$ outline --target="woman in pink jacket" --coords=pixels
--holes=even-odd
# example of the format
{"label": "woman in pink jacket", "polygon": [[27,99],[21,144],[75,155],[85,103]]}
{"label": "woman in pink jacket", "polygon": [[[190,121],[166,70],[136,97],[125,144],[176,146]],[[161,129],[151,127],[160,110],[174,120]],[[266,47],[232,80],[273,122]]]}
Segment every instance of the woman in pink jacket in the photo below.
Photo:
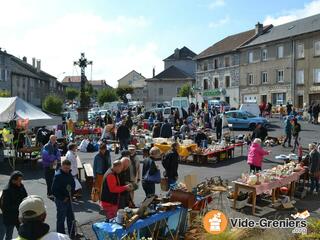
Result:
{"label": "woman in pink jacket", "polygon": [[250,147],[248,155],[247,163],[248,163],[250,167],[250,171],[255,171],[253,172],[260,171],[261,171],[261,167],[264,156],[269,154],[271,152],[269,151],[265,151],[261,146],[261,139],[257,138],[256,137]]}

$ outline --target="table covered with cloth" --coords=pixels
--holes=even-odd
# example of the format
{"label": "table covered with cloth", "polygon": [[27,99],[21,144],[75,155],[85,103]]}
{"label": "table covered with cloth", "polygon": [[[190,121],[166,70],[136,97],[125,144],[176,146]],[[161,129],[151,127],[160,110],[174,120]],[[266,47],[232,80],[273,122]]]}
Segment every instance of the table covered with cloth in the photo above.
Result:
{"label": "table covered with cloth", "polygon": [[[179,145],[178,148],[178,152],[179,156],[184,157],[188,157],[191,153],[197,149],[197,144],[190,144],[186,145]],[[162,153],[165,153],[171,150],[171,144],[161,144],[155,143],[154,146],[158,147]]]}
{"label": "table covered with cloth", "polygon": [[137,239],[140,239],[140,235],[140,231],[145,228],[149,228],[158,222],[166,220],[169,228],[172,231],[176,231],[180,227],[181,219],[181,214],[186,209],[182,208],[178,208],[170,211],[156,213],[144,219],[140,219],[136,222],[132,224],[129,228],[125,229],[124,227],[114,222],[99,222],[92,225],[93,230],[96,235],[98,240],[113,239],[120,239],[128,234],[136,233]]}

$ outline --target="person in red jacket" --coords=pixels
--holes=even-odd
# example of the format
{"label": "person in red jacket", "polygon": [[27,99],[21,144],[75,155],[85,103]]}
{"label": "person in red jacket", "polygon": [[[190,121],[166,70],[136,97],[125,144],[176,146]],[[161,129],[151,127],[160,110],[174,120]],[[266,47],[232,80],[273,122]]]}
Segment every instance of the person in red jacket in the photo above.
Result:
{"label": "person in red jacket", "polygon": [[248,163],[250,167],[250,171],[255,171],[253,172],[261,171],[262,162],[265,155],[269,155],[270,151],[265,151],[261,146],[261,139],[257,138],[256,137],[250,147],[248,155],[247,163]]}
{"label": "person in red jacket", "polygon": [[121,186],[120,183],[118,175],[122,172],[123,168],[121,161],[116,160],[113,164],[111,168],[105,173],[103,178],[101,190],[101,197],[100,195],[101,202],[101,206],[105,212],[107,219],[110,219],[115,217],[119,206],[120,192],[121,193],[125,191],[132,191],[134,187],[130,184]]}

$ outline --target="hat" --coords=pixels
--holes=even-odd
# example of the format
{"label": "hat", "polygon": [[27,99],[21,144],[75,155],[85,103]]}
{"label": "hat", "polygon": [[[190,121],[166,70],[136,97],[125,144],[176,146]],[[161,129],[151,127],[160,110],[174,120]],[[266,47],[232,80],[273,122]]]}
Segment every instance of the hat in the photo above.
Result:
{"label": "hat", "polygon": [[161,156],[160,149],[157,147],[152,147],[150,150],[150,157],[152,157],[156,159],[159,159]]}
{"label": "hat", "polygon": [[39,216],[46,212],[46,208],[45,207],[44,202],[40,196],[34,195],[30,195],[23,200],[19,206],[19,214],[20,218],[27,219],[31,219]]}
{"label": "hat", "polygon": [[131,144],[131,145],[128,146],[128,150],[136,150],[136,146]]}

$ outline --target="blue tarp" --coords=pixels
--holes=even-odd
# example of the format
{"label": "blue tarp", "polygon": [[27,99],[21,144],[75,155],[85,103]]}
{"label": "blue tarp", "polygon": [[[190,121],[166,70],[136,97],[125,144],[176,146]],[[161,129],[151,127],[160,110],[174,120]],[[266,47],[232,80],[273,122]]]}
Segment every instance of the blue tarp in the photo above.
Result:
{"label": "blue tarp", "polygon": [[96,235],[98,240],[113,239],[119,239],[128,234],[132,234],[135,230],[139,235],[138,231],[164,219],[168,219],[168,225],[170,229],[175,230],[177,229],[178,225],[179,216],[183,208],[178,208],[171,211],[163,212],[159,212],[148,217],[144,219],[140,219],[129,227],[130,228],[126,229],[122,226],[116,223],[100,222],[93,224],[92,227]]}

